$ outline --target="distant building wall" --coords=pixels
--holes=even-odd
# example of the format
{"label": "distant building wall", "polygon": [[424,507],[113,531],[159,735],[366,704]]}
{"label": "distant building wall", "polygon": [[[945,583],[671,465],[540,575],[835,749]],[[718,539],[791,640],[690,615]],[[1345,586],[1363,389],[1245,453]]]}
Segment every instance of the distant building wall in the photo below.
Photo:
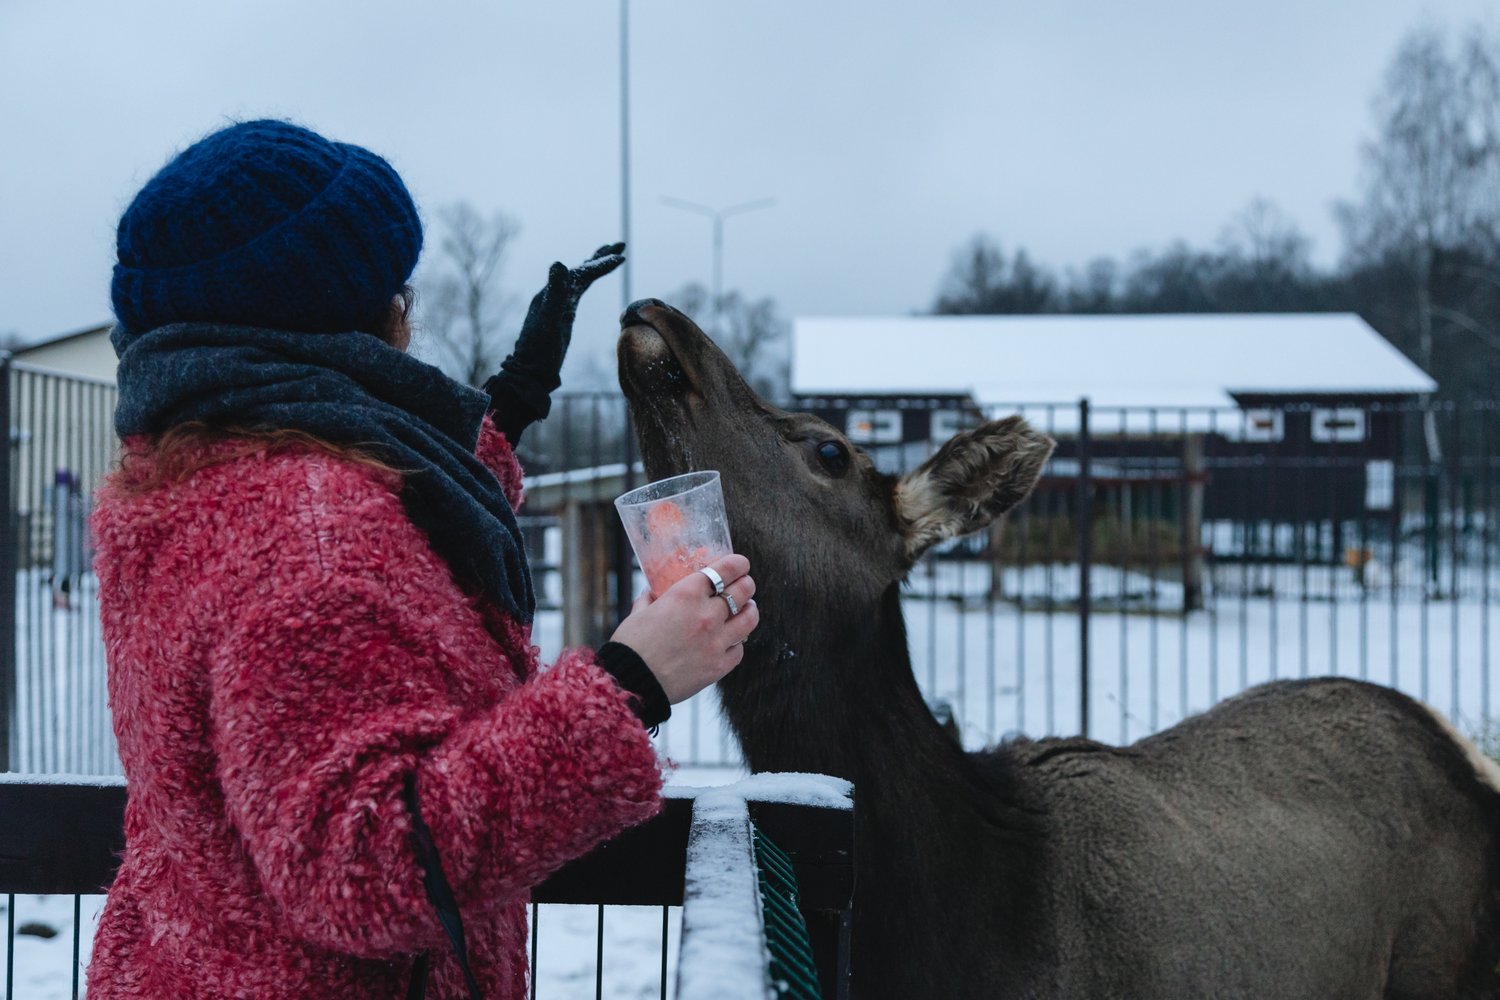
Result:
{"label": "distant building wall", "polygon": [[15,352],[15,360],[33,366],[63,373],[114,382],[116,376],[117,360],[108,338],[109,326],[104,327],[51,341]]}

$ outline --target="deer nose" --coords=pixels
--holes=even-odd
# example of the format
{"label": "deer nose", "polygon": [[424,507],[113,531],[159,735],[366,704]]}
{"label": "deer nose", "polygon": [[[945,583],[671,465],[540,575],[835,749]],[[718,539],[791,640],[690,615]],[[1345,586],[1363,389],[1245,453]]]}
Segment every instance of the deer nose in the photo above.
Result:
{"label": "deer nose", "polygon": [[666,308],[665,303],[655,298],[643,298],[629,304],[621,315],[620,320],[621,327],[645,322],[640,314],[641,310],[649,307]]}

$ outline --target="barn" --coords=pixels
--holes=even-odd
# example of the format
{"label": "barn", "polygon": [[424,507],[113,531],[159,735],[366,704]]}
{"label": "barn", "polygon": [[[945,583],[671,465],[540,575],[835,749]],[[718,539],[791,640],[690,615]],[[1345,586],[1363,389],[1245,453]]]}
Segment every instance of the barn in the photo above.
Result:
{"label": "barn", "polygon": [[[796,404],[840,428],[889,472],[910,470],[953,432],[987,417],[1019,412],[1060,441],[1041,489],[1058,495],[1059,513],[1075,514],[1078,477],[1087,456],[1091,502],[1118,512],[1128,528],[1135,510],[1151,504],[1161,518],[1180,519],[1192,508],[1191,535],[1204,525],[1218,558],[1276,545],[1277,525],[1326,527],[1328,559],[1341,559],[1350,528],[1395,513],[1401,456],[1422,429],[1410,409],[1437,384],[1355,314],[930,316],[796,319],[793,334],[790,387]],[[1251,536],[1250,524],[1263,524],[1271,540]],[[1307,556],[1298,541],[1283,556]],[[1217,535],[1215,525],[1236,526]]]}

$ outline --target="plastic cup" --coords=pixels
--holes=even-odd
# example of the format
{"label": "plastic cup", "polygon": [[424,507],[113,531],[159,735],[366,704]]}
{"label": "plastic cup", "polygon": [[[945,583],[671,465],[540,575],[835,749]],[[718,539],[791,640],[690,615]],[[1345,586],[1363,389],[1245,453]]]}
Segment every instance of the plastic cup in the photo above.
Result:
{"label": "plastic cup", "polygon": [[733,552],[718,471],[700,471],[661,480],[623,494],[614,501],[653,598],[659,596],[675,582]]}

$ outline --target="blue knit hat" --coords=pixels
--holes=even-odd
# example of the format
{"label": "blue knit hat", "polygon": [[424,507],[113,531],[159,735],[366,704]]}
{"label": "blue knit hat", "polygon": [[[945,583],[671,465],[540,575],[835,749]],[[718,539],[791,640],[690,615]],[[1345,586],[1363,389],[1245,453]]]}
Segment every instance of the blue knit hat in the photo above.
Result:
{"label": "blue knit hat", "polygon": [[116,316],[127,333],[136,334],[173,322],[204,321],[308,332],[375,330],[414,269],[422,246],[422,227],[414,202],[397,173],[384,159],[359,146],[333,142],[308,129],[284,121],[258,120],[229,126],[193,144],[170,161],[138,193],[120,220],[111,293]]}

